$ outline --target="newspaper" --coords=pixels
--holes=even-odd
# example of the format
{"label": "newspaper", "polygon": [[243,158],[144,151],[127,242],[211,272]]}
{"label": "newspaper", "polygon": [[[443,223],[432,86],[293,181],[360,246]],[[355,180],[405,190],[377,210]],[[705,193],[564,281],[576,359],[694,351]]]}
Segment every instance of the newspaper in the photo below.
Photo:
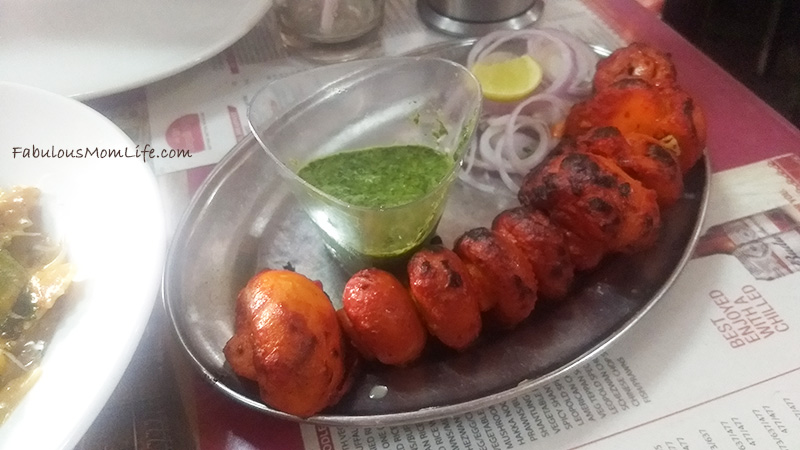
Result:
{"label": "newspaper", "polygon": [[[585,449],[600,450],[649,449],[800,449],[800,340],[800,303],[797,292],[800,275],[800,221],[784,228],[794,235],[772,251],[790,255],[782,259],[793,268],[770,280],[760,279],[728,249],[690,260],[666,296],[607,351],[551,382],[517,398],[470,413],[414,425],[370,428],[302,425],[302,432],[306,450],[419,449]],[[713,175],[706,228],[776,208],[789,208],[800,212],[800,155],[789,155]],[[763,242],[773,238],[761,236]]]}

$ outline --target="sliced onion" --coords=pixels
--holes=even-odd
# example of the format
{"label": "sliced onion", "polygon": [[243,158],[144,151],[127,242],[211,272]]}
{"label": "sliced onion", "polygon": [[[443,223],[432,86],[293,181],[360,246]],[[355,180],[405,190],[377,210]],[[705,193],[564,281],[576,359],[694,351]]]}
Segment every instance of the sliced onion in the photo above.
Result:
{"label": "sliced onion", "polygon": [[591,81],[599,58],[592,48],[583,41],[574,35],[565,31],[553,29],[549,31],[568,45],[572,51],[576,66],[576,76],[573,83],[569,88],[569,93],[575,96],[582,97],[589,95],[591,91],[592,87]]}
{"label": "sliced onion", "polygon": [[544,83],[525,99],[512,103],[503,103],[484,100],[484,115],[479,126],[478,137],[472,141],[459,177],[467,184],[486,192],[496,192],[498,181],[515,196],[523,176],[544,160],[559,141],[552,134],[553,127],[562,122],[574,102],[589,94],[597,58],[589,46],[578,38],[564,31],[547,29],[528,29],[524,30],[503,30],[490,33],[478,40],[471,49],[467,58],[467,66],[472,67],[475,63],[501,57],[507,53],[512,42],[516,45],[514,50],[528,54],[542,65]]}

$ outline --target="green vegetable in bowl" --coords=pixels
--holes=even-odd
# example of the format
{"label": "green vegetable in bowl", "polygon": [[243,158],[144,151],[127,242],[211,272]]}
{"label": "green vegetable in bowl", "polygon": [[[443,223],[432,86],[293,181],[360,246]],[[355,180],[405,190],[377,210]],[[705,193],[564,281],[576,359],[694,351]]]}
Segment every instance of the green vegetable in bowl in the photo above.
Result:
{"label": "green vegetable in bowl", "polygon": [[27,283],[30,277],[28,273],[22,265],[14,259],[8,251],[4,249],[0,251],[0,317],[5,317],[11,310],[15,302]]}
{"label": "green vegetable in bowl", "polygon": [[74,275],[74,268],[66,259],[65,253],[59,244],[53,242],[41,228],[38,218],[39,200],[40,194],[38,189],[29,187],[14,187],[9,190],[0,190],[0,424],[4,421],[38,378],[41,370],[39,364],[57,323],[65,308],[53,308],[70,286]]}

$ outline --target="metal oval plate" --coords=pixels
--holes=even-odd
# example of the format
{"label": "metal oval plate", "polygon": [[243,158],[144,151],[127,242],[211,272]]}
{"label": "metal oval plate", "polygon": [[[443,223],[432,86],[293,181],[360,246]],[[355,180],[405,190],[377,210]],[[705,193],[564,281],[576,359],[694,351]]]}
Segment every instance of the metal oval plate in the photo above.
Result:
{"label": "metal oval plate", "polygon": [[[349,393],[333,407],[306,421],[331,425],[392,425],[430,420],[470,411],[518,396],[558,376],[598,354],[632,326],[665,294],[691,255],[707,205],[710,173],[706,156],[685,177],[685,194],[675,206],[663,211],[663,230],[655,247],[642,253],[608,258],[595,270],[577,277],[570,296],[553,308],[539,310],[511,332],[483,336],[467,352],[457,353],[430,343],[420,361],[408,367],[398,368],[366,364]],[[250,134],[222,160],[197,192],[174,237],[163,278],[163,297],[167,311],[181,344],[204,376],[225,394],[250,407],[278,417],[301,420],[268,407],[259,399],[257,386],[234,375],[221,350],[233,333],[235,295],[259,269],[291,266],[299,272],[322,282],[336,307],[340,307],[340,295],[348,277],[327,252],[316,228],[295,202],[273,164]],[[514,205],[515,200],[495,198],[459,183],[455,186],[437,232],[448,246],[462,232],[477,226],[488,226],[499,211]],[[458,52],[458,43],[444,50]]]}

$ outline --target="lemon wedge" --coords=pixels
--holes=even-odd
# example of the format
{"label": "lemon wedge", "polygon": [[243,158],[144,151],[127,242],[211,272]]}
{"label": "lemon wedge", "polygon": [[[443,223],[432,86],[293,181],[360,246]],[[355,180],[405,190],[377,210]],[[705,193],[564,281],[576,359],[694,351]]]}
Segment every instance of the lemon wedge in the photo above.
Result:
{"label": "lemon wedge", "polygon": [[485,60],[474,64],[471,69],[481,86],[484,97],[490,100],[502,102],[510,102],[519,100],[525,97],[535,90],[542,80],[542,68],[530,55],[523,55],[497,61]]}

